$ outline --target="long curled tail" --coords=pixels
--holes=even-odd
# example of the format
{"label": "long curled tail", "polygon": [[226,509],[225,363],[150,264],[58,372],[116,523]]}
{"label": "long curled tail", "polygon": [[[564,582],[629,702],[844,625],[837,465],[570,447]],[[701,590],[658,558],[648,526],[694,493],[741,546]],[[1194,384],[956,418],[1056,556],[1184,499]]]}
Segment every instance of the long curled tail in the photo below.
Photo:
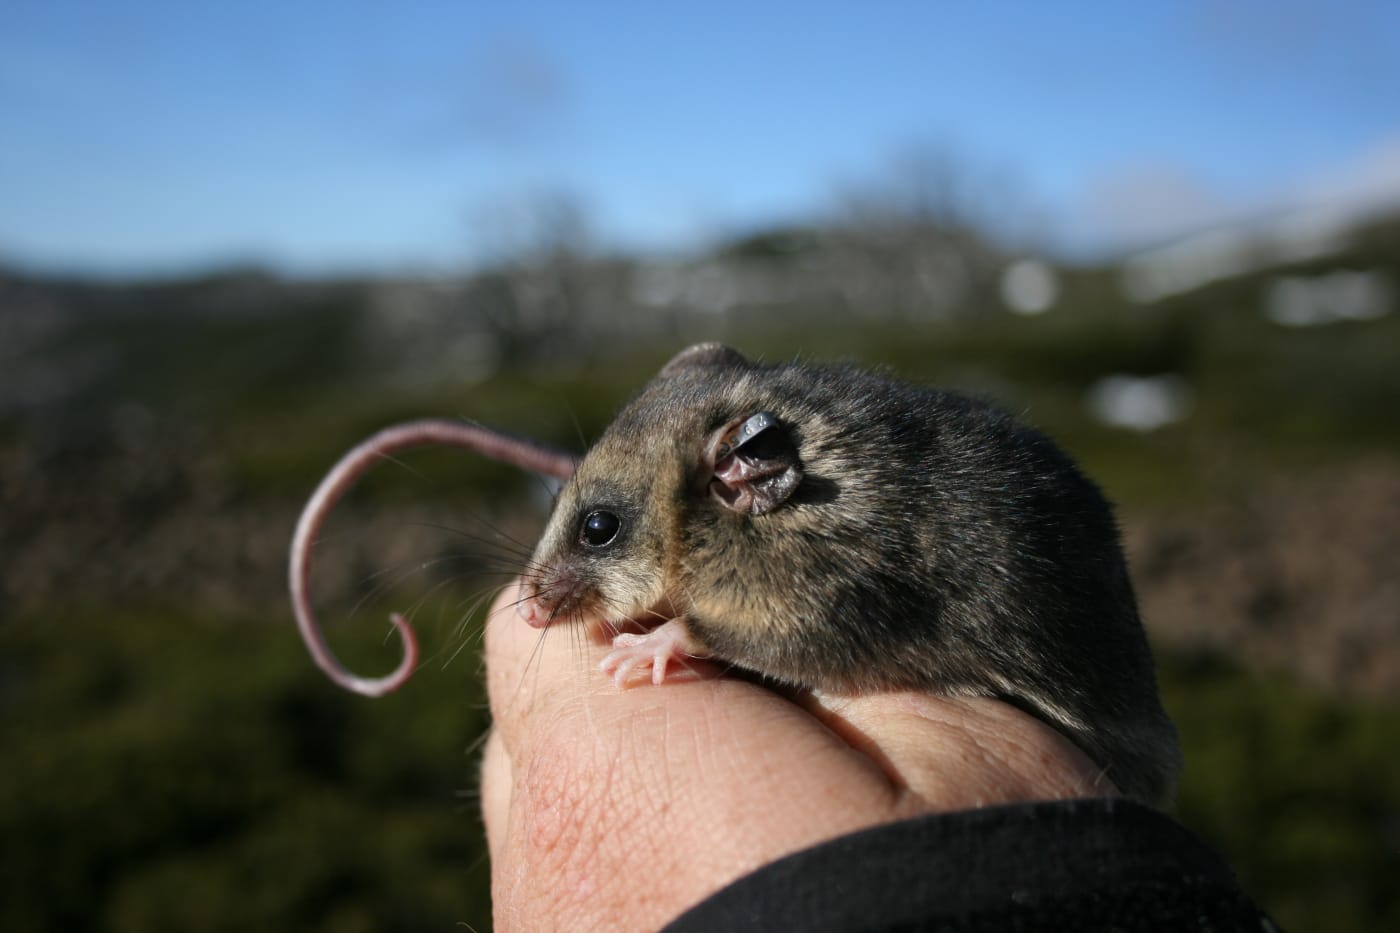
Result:
{"label": "long curled tail", "polygon": [[390,618],[403,643],[403,657],[393,673],[376,679],[358,676],[346,669],[331,651],[316,621],[309,594],[311,550],[327,515],[346,491],[376,462],[408,448],[436,445],[464,448],[533,472],[564,480],[572,476],[577,461],[574,456],[547,446],[510,436],[479,425],[443,420],[421,420],[398,424],[381,430],[353,448],[328,472],[306,504],[296,526],[291,545],[289,565],[290,594],[298,628],[314,661],[338,686],[366,696],[377,697],[397,689],[410,679],[418,659],[418,643],[413,630],[403,615],[394,612]]}

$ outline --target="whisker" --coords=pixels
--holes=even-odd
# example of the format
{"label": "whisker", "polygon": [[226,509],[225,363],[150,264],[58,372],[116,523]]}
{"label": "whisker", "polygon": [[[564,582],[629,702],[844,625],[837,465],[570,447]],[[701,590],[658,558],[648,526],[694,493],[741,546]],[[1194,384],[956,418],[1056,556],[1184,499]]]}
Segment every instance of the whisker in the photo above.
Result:
{"label": "whisker", "polygon": [[517,692],[524,687],[524,676],[533,668],[537,677],[540,669],[538,665],[544,641],[550,630],[550,625],[541,629],[530,654],[527,658],[522,674],[521,682],[517,688]]}
{"label": "whisker", "polygon": [[[475,756],[484,746],[489,739],[491,734],[491,729],[487,728],[464,749],[464,754],[468,756]],[[472,792],[479,798],[479,790]]]}
{"label": "whisker", "polygon": [[493,533],[494,538],[474,533],[454,526],[423,520],[408,520],[403,524],[444,532],[475,543],[497,547],[511,546],[510,552],[528,556],[533,553],[534,547],[510,535],[479,516],[473,516],[473,520],[480,523]]}
{"label": "whisker", "polygon": [[583,431],[573,404],[567,400],[561,400],[561,403],[568,414],[575,430],[578,439],[581,446],[586,450],[591,447]]}
{"label": "whisker", "polygon": [[487,589],[474,597],[455,628],[450,640],[460,639],[460,644],[443,663],[443,670],[453,662],[460,653],[468,647],[478,644],[484,640],[485,630],[485,619],[474,635],[468,635],[467,629],[470,622],[481,610],[482,606],[494,600],[505,588],[508,584],[501,584]]}
{"label": "whisker", "polygon": [[370,601],[378,599],[410,578],[429,569],[442,559],[431,559],[426,561],[420,561],[408,566],[401,564],[395,567],[389,567],[372,573],[363,578],[362,583],[378,581],[353,604],[348,617],[353,620]]}
{"label": "whisker", "polygon": [[412,474],[420,480],[426,478],[424,473],[401,459],[385,451],[380,451],[378,455],[379,459],[394,465]]}

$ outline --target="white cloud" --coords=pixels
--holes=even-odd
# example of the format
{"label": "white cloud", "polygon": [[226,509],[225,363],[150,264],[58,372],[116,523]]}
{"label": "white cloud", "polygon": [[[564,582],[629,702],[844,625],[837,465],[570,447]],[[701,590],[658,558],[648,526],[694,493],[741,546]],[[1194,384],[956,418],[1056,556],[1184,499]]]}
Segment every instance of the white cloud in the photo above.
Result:
{"label": "white cloud", "polygon": [[1400,135],[1398,131],[1345,159],[1261,192],[1230,192],[1211,187],[1188,167],[1166,163],[1126,166],[1089,184],[1066,224],[1071,245],[1096,251],[1123,251],[1158,244],[1214,228],[1245,226],[1307,225],[1338,229],[1353,221],[1400,209]]}
{"label": "white cloud", "polygon": [[1295,195],[1298,205],[1328,207],[1351,214],[1364,214],[1383,210],[1400,208],[1400,132],[1393,136],[1386,138],[1339,165],[1328,167],[1300,183]]}
{"label": "white cloud", "polygon": [[1185,167],[1166,164],[1130,166],[1094,181],[1085,193],[1076,226],[1081,227],[1091,246],[1128,247],[1149,243],[1218,224],[1240,213],[1240,206],[1227,194],[1214,190]]}

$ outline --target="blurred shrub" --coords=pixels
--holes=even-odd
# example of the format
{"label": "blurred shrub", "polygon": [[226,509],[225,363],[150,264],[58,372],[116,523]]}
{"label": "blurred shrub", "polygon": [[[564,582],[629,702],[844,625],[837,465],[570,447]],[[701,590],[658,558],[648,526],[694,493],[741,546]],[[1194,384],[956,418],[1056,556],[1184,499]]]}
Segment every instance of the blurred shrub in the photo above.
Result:
{"label": "blurred shrub", "polygon": [[[422,674],[411,689],[375,704],[340,692],[319,677],[289,627],[242,620],[210,620],[179,613],[79,612],[8,622],[0,629],[4,715],[0,730],[8,762],[0,776],[0,928],[11,930],[420,930],[467,921],[478,930],[489,924],[483,840],[476,813],[474,761],[463,753],[485,730],[481,693],[468,664]],[[53,650],[57,632],[73,650]]]}
{"label": "blurred shrub", "polygon": [[1394,885],[1400,871],[1400,711],[1388,704],[1344,700],[1303,687],[1281,676],[1256,673],[1218,655],[1158,651],[1164,700],[1182,735],[1187,767],[1178,797],[1178,817],[1221,848],[1245,888],[1287,929],[1364,930],[1400,929],[1400,895]]}

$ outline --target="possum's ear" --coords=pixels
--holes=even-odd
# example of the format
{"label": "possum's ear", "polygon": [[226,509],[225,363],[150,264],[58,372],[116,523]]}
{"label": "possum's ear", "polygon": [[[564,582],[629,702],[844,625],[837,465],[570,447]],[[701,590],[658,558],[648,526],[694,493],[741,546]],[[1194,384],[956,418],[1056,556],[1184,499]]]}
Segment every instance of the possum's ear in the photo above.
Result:
{"label": "possum's ear", "polygon": [[771,413],[761,412],[720,427],[711,437],[706,447],[706,457],[703,469],[707,494],[724,507],[741,514],[756,516],[770,512],[787,500],[801,481],[803,474],[795,443],[789,429]]}
{"label": "possum's ear", "polygon": [[669,376],[682,369],[694,366],[714,366],[721,365],[735,367],[746,367],[750,365],[749,361],[737,351],[723,344],[716,342],[707,342],[693,345],[678,353],[660,370],[660,375]]}

